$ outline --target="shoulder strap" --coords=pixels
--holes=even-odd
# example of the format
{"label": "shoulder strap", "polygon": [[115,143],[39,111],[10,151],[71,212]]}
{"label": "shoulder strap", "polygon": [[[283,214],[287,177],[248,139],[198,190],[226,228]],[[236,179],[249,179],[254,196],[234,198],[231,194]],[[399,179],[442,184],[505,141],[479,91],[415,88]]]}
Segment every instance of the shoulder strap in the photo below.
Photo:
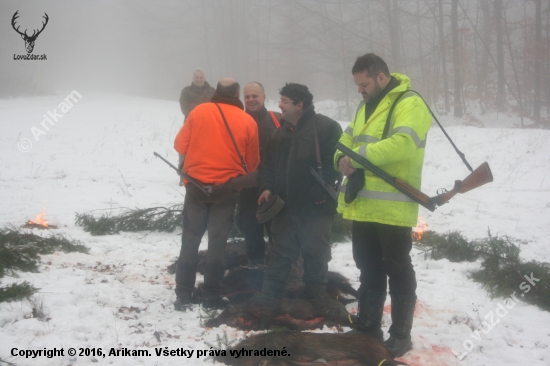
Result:
{"label": "shoulder strap", "polygon": [[270,114],[276,128],[278,129],[280,126],[279,120],[277,118],[273,111],[269,111]]}
{"label": "shoulder strap", "polygon": [[319,174],[322,178],[322,163],[320,155],[319,141],[317,129],[316,116],[313,119],[314,140],[315,146],[316,156],[318,171]]}
{"label": "shoulder strap", "polygon": [[399,94],[393,103],[389,111],[386,121],[384,129],[381,140],[386,139],[389,132],[390,122],[394,110],[397,104],[404,94],[410,91],[411,90],[405,90]]}
{"label": "shoulder strap", "polygon": [[245,162],[243,157],[241,155],[235,140],[228,124],[224,114],[220,106],[216,103],[214,103],[217,107],[221,115],[229,134],[234,145],[236,151],[241,161],[242,166],[246,173],[248,173],[248,170]]}
{"label": "shoulder strap", "polygon": [[389,131],[389,123],[393,112],[395,107],[401,98],[405,93],[410,92],[414,93],[419,96],[426,106],[436,122],[463,162],[470,171],[473,172],[473,169],[467,161],[464,154],[458,149],[437,118],[433,112],[423,98],[418,92],[411,89],[401,92],[396,99],[392,105],[388,114],[387,118],[386,123],[382,137],[382,140],[386,138]]}

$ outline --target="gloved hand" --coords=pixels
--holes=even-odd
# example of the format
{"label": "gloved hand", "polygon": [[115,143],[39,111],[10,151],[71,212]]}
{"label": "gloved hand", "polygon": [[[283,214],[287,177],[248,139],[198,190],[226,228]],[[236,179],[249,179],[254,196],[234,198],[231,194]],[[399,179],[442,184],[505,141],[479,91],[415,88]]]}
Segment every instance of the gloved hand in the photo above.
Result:
{"label": "gloved hand", "polygon": [[311,188],[310,193],[311,196],[316,204],[321,204],[325,203],[328,197],[327,193],[323,187],[321,187],[318,183],[314,183],[316,184]]}
{"label": "gloved hand", "polygon": [[348,181],[346,186],[346,190],[344,198],[346,203],[351,203],[356,197],[360,190],[362,190],[365,185],[365,177],[363,169],[358,169],[348,177]]}

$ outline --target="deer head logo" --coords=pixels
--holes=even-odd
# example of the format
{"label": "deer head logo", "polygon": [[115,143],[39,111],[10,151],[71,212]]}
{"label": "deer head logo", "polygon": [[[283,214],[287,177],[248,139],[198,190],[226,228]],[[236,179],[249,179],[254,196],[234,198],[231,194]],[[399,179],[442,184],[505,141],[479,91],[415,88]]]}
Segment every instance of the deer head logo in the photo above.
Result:
{"label": "deer head logo", "polygon": [[23,33],[19,31],[19,25],[16,29],[16,20],[19,16],[18,17],[18,12],[17,10],[12,19],[12,26],[16,32],[20,34],[22,38],[25,42],[25,47],[28,54],[32,53],[34,47],[35,41],[38,36],[44,29],[48,22],[49,18],[45,12],[45,22],[41,23],[43,24],[42,29],[38,30],[34,30],[33,34],[31,36],[27,35],[27,30]]}

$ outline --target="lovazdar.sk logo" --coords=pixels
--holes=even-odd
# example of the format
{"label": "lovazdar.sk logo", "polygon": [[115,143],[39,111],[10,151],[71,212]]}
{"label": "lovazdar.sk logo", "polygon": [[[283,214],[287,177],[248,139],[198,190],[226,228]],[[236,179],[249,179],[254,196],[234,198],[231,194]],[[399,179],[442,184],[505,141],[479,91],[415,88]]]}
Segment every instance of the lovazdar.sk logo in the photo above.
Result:
{"label": "lovazdar.sk logo", "polygon": [[36,39],[39,36],[46,26],[49,20],[47,13],[43,13],[46,14],[42,17],[46,20],[42,22],[42,28],[39,30],[34,28],[32,35],[27,35],[27,29],[23,32],[19,31],[20,26],[16,26],[16,20],[19,18],[18,11],[16,11],[12,18],[11,24],[14,30],[19,34],[20,34],[25,43],[25,47],[28,55],[14,55],[14,60],[46,60],[46,55],[33,55],[31,54],[34,48]]}

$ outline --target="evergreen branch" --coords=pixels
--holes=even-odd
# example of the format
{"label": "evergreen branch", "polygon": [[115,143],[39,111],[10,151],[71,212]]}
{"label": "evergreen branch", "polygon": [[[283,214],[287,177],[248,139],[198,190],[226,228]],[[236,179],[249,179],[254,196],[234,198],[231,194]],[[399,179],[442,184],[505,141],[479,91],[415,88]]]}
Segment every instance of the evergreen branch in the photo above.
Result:
{"label": "evergreen branch", "polygon": [[37,291],[39,290],[26,281],[18,284],[15,283],[4,287],[0,287],[0,303],[4,302],[8,302],[12,301],[21,300],[25,298],[29,298],[31,296]]}
{"label": "evergreen branch", "polygon": [[[502,237],[494,236],[488,230],[488,237],[471,241],[466,240],[460,233],[454,232],[444,235],[437,234],[433,232],[426,232],[416,246],[424,250],[425,257],[429,256],[435,260],[446,258],[451,262],[474,261],[482,258],[481,269],[472,273],[471,278],[482,285],[488,291],[492,297],[508,297],[515,292],[522,292],[522,300],[538,306],[544,310],[550,311],[550,264],[533,261],[525,263],[519,258],[521,242],[506,236]],[[537,281],[533,283],[527,279],[533,276]]]}
{"label": "evergreen branch", "polygon": [[179,204],[167,208],[162,206],[143,209],[135,209],[128,212],[124,212],[118,215],[104,214],[97,218],[88,213],[80,214],[76,213],[75,224],[83,227],[85,231],[90,232],[91,235],[102,235],[117,234],[122,231],[134,232],[143,231],[154,231],[173,232],[176,228],[181,225],[183,205]]}

